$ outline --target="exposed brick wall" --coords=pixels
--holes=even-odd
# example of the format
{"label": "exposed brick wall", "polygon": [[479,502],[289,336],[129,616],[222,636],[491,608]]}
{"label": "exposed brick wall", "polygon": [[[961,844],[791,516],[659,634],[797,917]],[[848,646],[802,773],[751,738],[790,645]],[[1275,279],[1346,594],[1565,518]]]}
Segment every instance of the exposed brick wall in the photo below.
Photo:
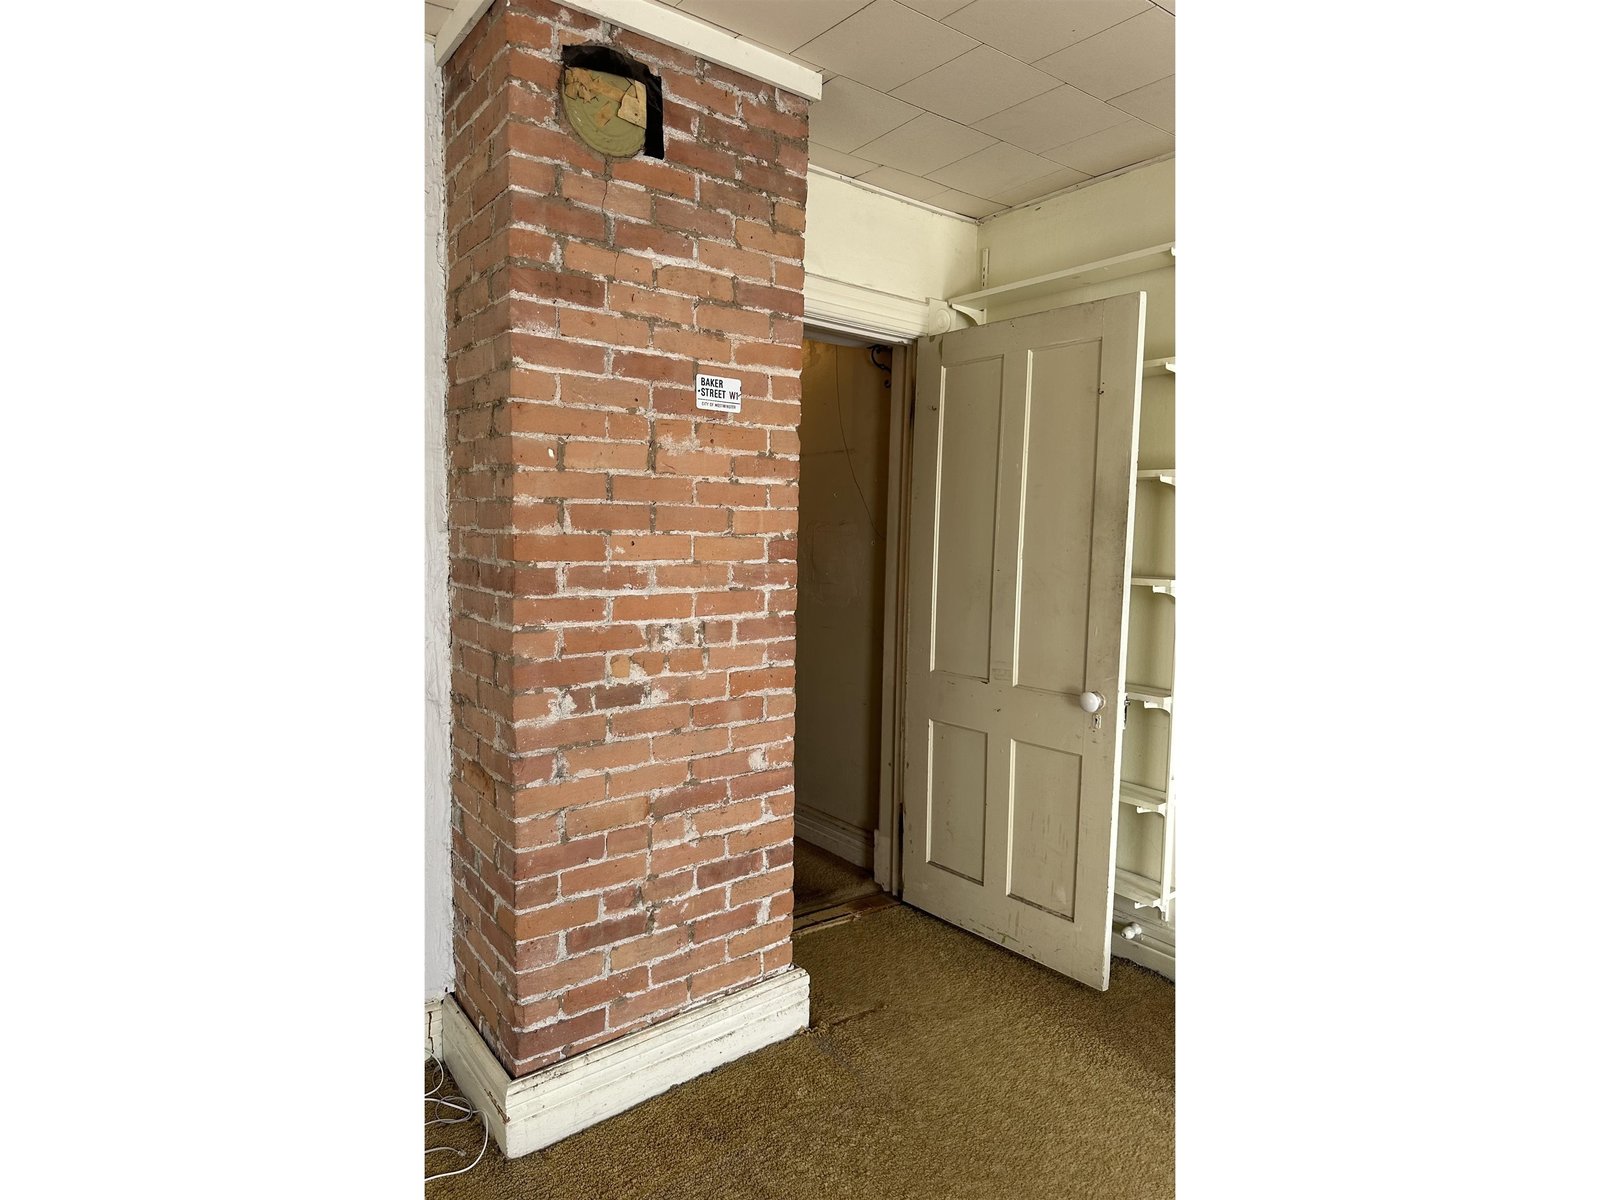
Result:
{"label": "exposed brick wall", "polygon": [[[453,703],[453,861],[458,1000],[514,1076],[537,1069],[789,966],[792,899],[794,640],[806,119],[804,99],[542,0],[498,0],[446,65]],[[666,159],[609,160],[591,152],[566,128],[558,92],[561,45],[608,43],[661,75]],[[743,380],[742,413],[697,412],[692,381],[698,368]]]}

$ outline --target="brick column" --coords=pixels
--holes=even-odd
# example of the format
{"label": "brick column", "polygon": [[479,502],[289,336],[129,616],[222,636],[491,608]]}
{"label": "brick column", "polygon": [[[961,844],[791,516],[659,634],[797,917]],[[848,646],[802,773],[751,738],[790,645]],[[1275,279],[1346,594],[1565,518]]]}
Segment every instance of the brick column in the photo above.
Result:
{"label": "brick column", "polygon": [[[792,898],[794,634],[806,138],[806,100],[543,0],[498,0],[446,64],[445,119],[449,246],[448,429],[451,483],[454,933],[458,1001],[513,1077],[526,1074],[789,967]],[[565,124],[558,89],[563,44],[605,43],[659,74],[664,101],[665,159],[607,159],[588,150]],[[742,379],[743,411],[735,416],[696,410],[692,387],[697,369]]]}

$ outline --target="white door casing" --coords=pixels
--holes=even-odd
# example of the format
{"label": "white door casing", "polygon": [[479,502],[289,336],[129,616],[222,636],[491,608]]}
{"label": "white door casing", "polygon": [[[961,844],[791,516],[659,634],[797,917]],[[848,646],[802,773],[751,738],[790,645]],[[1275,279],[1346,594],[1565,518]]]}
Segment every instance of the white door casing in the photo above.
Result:
{"label": "white door casing", "polygon": [[920,340],[914,417],[905,699],[905,803],[904,900],[1100,990],[1108,985],[1125,646],[1145,296],[1135,293]]}

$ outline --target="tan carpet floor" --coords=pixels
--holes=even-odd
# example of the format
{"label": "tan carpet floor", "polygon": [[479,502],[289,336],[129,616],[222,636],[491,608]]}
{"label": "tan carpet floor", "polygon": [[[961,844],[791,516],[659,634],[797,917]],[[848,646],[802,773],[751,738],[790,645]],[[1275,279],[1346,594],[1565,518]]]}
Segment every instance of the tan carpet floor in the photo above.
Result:
{"label": "tan carpet floor", "polygon": [[[1174,986],[1160,976],[1118,960],[1109,992],[1097,993],[908,907],[895,907],[797,937],[795,959],[812,978],[812,1026],[806,1032],[736,1061],[539,1152],[507,1162],[493,1145],[473,1172],[428,1185],[429,1200],[459,1197],[487,1200],[800,1200],[808,1198],[1026,1200],[1153,1200],[1174,1195]],[[430,1141],[479,1149],[480,1125],[429,1129]],[[432,1154],[429,1171],[461,1165],[448,1154]]]}
{"label": "tan carpet floor", "polygon": [[794,844],[795,850],[794,873],[795,913],[800,914],[862,896],[882,893],[870,871],[862,869],[827,851],[797,839]]}

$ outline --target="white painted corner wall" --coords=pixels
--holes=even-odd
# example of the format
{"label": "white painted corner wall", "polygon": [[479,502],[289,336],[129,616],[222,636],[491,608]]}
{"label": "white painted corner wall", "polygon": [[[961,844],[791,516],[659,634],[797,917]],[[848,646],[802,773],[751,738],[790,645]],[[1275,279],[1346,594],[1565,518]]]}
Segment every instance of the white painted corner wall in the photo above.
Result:
{"label": "white painted corner wall", "polygon": [[442,76],[434,61],[433,47],[425,42],[425,186],[424,475],[426,496],[425,575],[425,759],[425,1001],[443,998],[453,984],[450,854],[450,674],[448,581],[448,521],[445,466],[446,332],[446,278],[443,197]]}
{"label": "white painted corner wall", "polygon": [[943,298],[976,287],[978,224],[968,219],[946,214],[814,169],[808,173],[805,260],[806,272],[922,301],[930,297]]}
{"label": "white painted corner wall", "polygon": [[1034,277],[1175,240],[1175,159],[1166,159],[1111,178],[1019,206],[990,218],[977,227],[977,249],[989,251],[988,286]]}
{"label": "white painted corner wall", "polygon": [[807,320],[852,332],[887,334],[906,340],[952,327],[937,322],[948,317],[942,299],[977,287],[977,224],[812,168],[808,173],[804,266]]}

